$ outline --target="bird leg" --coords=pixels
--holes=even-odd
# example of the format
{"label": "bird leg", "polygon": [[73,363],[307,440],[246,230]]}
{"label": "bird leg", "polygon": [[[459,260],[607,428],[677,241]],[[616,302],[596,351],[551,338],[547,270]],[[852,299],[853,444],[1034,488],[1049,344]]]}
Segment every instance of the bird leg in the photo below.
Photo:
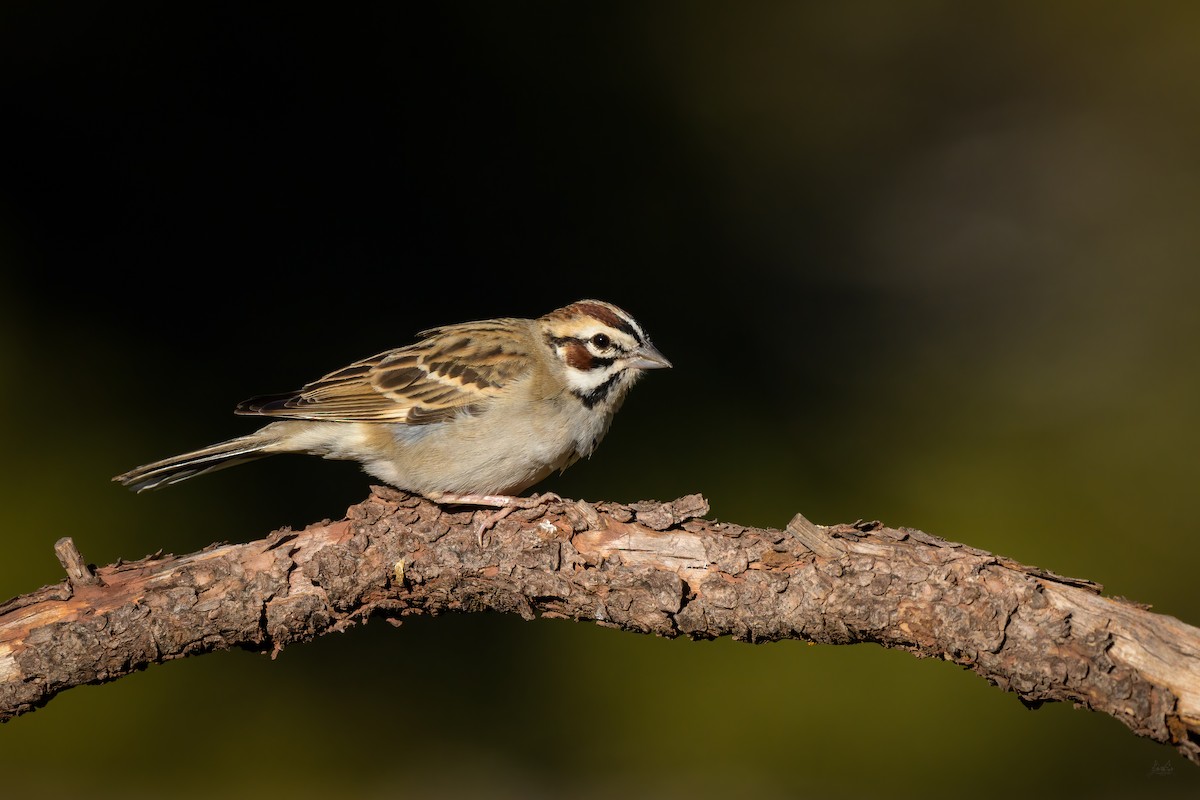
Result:
{"label": "bird leg", "polygon": [[471,494],[463,494],[440,492],[435,494],[427,495],[428,499],[440,505],[469,505],[498,508],[497,511],[486,516],[477,529],[479,546],[483,546],[485,533],[513,512],[520,509],[537,508],[550,502],[561,501],[561,497],[553,493],[546,493],[529,497],[521,497],[505,495]]}

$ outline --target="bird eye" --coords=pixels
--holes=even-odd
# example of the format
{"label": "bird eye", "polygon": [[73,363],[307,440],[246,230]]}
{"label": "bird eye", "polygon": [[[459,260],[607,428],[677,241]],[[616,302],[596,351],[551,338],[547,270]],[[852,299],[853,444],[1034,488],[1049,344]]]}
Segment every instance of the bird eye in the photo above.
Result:
{"label": "bird eye", "polygon": [[611,345],[611,341],[610,337],[603,333],[596,333],[591,339],[592,344],[598,349],[602,350],[606,349]]}

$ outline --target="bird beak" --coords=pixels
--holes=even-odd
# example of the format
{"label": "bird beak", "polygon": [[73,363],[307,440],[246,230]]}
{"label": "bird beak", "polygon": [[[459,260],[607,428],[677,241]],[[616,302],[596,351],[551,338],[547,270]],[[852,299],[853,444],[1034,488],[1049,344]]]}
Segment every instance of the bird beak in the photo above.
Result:
{"label": "bird beak", "polygon": [[643,370],[664,368],[668,368],[672,367],[671,363],[652,345],[648,343],[639,348],[633,355],[633,359],[628,365],[634,368]]}

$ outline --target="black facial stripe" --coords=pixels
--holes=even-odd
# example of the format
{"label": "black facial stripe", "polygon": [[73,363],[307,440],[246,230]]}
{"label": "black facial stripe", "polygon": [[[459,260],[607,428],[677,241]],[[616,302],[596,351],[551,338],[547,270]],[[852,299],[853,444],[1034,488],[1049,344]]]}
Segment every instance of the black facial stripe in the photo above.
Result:
{"label": "black facial stripe", "polygon": [[631,324],[624,320],[620,320],[619,323],[615,327],[625,333],[633,337],[639,346],[643,344],[642,339],[638,332]]}
{"label": "black facial stripe", "polygon": [[614,317],[611,319],[600,320],[601,322],[627,334],[634,339],[639,347],[645,345],[642,336],[632,324],[622,318]]}
{"label": "black facial stripe", "polygon": [[577,391],[572,392],[575,396],[579,398],[586,408],[590,409],[606,399],[613,389],[616,382],[622,373],[617,371],[605,381],[593,389],[585,393]]}
{"label": "black facial stripe", "polygon": [[608,304],[599,303],[594,301],[583,301],[567,307],[564,311],[575,311],[589,316],[610,327],[620,330],[634,338],[641,347],[644,343],[641,336],[637,331],[632,322]]}
{"label": "black facial stripe", "polygon": [[[613,357],[604,357],[595,355],[587,346],[587,340],[576,337],[558,337],[547,335],[547,340],[553,350],[569,344],[574,344],[583,349],[588,356],[586,368],[575,364],[568,358],[568,364],[582,371],[591,371],[595,369],[605,369],[613,365],[617,359]],[[615,349],[623,355],[626,355],[621,347],[615,345]]]}

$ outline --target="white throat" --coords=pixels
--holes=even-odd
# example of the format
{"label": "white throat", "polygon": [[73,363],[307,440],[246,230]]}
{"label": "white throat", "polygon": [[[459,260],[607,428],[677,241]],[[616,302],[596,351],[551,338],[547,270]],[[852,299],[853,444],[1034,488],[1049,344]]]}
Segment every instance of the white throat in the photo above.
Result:
{"label": "white throat", "polygon": [[578,393],[590,393],[612,379],[614,375],[620,372],[620,368],[615,365],[603,369],[581,370],[568,366],[566,368],[566,381],[569,389]]}

